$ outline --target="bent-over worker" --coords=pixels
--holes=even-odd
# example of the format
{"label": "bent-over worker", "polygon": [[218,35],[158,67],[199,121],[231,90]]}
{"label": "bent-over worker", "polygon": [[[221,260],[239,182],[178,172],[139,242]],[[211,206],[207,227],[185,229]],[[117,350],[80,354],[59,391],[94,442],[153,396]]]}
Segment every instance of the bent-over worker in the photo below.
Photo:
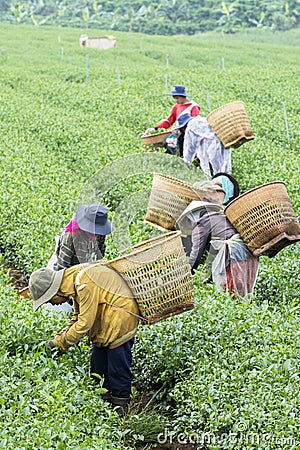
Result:
{"label": "bent-over worker", "polygon": [[100,203],[94,203],[89,205],[83,204],[79,206],[71,220],[65,228],[59,239],[55,254],[56,257],[52,268],[58,270],[82,263],[91,262],[102,259],[104,257],[106,246],[105,241],[106,237],[112,230],[112,226],[108,219],[108,213],[105,207]]}
{"label": "bent-over worker", "polygon": [[186,164],[192,163],[194,159],[198,159],[202,170],[206,175],[211,176],[220,172],[231,173],[231,149],[224,146],[210,125],[205,118],[198,116],[193,118],[190,114],[183,114],[179,122],[181,132],[184,133],[183,155],[183,159]]}
{"label": "bent-over worker", "polygon": [[[91,368],[91,374],[97,374],[104,377],[103,387],[108,391],[103,397],[119,408],[118,413],[127,409],[130,400],[132,377],[131,371],[132,355],[131,351],[138,324],[139,309],[128,286],[122,277],[117,272],[101,263],[96,264],[76,265],[64,270],[54,271],[49,268],[41,268],[32,273],[29,282],[29,288],[34,300],[34,312],[44,303],[59,304],[65,303],[70,295],[73,299],[74,309],[73,316],[65,328],[55,336],[54,340],[49,342],[50,347],[56,347],[63,352],[78,343],[80,339],[87,335],[92,343]],[[99,379],[95,377],[95,381],[99,383]]]}
{"label": "bent-over worker", "polygon": [[[252,254],[247,247],[236,230],[227,218],[220,204],[201,201],[192,201],[176,222],[184,235],[192,235],[192,246],[189,258],[190,265],[193,272],[198,268],[199,264],[205,263],[211,272],[212,279],[220,291],[224,290],[230,293],[233,298],[237,295],[243,296],[252,293],[256,281],[259,263],[259,259]],[[207,261],[203,260],[204,255],[208,252]]]}

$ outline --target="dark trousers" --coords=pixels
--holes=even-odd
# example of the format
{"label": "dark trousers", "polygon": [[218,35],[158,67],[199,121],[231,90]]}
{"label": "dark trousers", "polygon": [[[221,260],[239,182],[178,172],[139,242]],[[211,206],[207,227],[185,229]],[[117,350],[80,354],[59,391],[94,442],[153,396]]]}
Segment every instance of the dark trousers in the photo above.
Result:
{"label": "dark trousers", "polygon": [[190,235],[186,236],[181,236],[182,243],[186,254],[187,256],[191,256],[190,255],[192,247],[192,240]]}
{"label": "dark trousers", "polygon": [[183,155],[184,139],[184,134],[185,133],[181,132],[178,137],[178,141],[177,141],[178,143],[179,155],[182,159]]}
{"label": "dark trousers", "polygon": [[[91,374],[95,373],[104,376],[104,380],[103,387],[107,389],[114,397],[125,398],[130,397],[132,380],[131,366],[132,360],[132,351],[131,351],[134,341],[134,337],[132,339],[118,347],[110,350],[108,347],[104,347],[100,348],[93,345],[91,360]],[[93,377],[97,383],[101,381],[97,378]]]}

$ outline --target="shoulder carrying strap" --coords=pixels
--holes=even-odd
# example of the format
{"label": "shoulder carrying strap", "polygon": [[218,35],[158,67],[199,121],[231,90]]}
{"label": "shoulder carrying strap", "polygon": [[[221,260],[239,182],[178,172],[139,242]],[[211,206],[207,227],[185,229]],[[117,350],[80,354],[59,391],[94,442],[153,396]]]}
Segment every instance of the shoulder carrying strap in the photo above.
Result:
{"label": "shoulder carrying strap", "polygon": [[182,115],[187,113],[190,114],[193,107],[198,105],[193,101],[191,101],[191,104],[185,109],[180,113],[177,119],[178,121],[178,118]]}
{"label": "shoulder carrying strap", "polygon": [[105,304],[106,304],[113,307],[120,309],[134,316],[147,323],[149,323],[148,320],[141,316],[129,311],[126,309],[117,305],[109,303],[110,302],[105,302]]}

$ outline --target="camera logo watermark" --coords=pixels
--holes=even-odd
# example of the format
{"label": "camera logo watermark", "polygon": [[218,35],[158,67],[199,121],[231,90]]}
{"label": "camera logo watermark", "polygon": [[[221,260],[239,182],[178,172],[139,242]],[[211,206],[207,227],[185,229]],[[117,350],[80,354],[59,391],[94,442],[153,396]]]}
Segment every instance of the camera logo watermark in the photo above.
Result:
{"label": "camera logo watermark", "polygon": [[[77,205],[97,203],[101,203],[109,210],[109,217],[112,224],[112,233],[105,240],[106,246],[105,257],[110,262],[117,255],[126,261],[126,267],[140,268],[139,276],[135,272],[134,277],[138,276],[147,282],[148,278],[151,278],[151,285],[157,294],[167,287],[162,276],[166,273],[162,262],[169,257],[168,264],[175,267],[185,265],[189,268],[183,245],[179,245],[176,239],[176,250],[172,254],[172,262],[168,249],[170,245],[161,229],[156,227],[152,222],[146,224],[146,218],[151,192],[156,191],[153,187],[155,174],[161,174],[166,178],[170,177],[180,185],[177,181],[188,182],[194,198],[195,193],[194,183],[207,180],[207,176],[200,169],[193,166],[187,167],[181,158],[175,157],[159,152],[132,154],[111,162],[95,173],[82,189],[78,196]],[[160,187],[159,193],[163,200],[158,206],[159,214],[166,213],[171,219],[173,226],[164,230],[166,232],[178,229],[177,220],[190,201],[188,196],[183,199],[176,193],[176,189],[170,192]],[[144,242],[155,238],[156,245],[152,240],[148,252]],[[142,268],[148,268],[152,275],[146,278]],[[143,245],[143,253],[133,247]],[[162,208],[165,203],[168,207],[167,212]],[[81,245],[81,240],[77,239],[78,245]],[[131,276],[126,274],[128,282]],[[161,272],[157,268],[161,266]],[[178,241],[181,243],[181,236]],[[178,205],[175,209],[173,205]]]}
{"label": "camera logo watermark", "polygon": [[[141,229],[145,227],[144,232],[140,234],[143,241],[162,234],[157,227],[146,226],[142,219],[146,217],[146,213],[151,195],[154,174],[160,174],[192,184],[207,179],[206,175],[198,168],[192,165],[188,168],[181,158],[171,156],[164,153],[154,152],[146,152],[144,153],[132,154],[113,161],[94,174],[79,193],[77,201],[78,206],[84,204],[101,203],[107,207],[113,228],[110,239],[114,253],[127,253],[125,249],[129,249],[138,242],[133,243],[131,229],[133,225]],[[178,218],[172,208],[172,204],[176,205],[181,201],[183,210],[187,206],[187,202],[178,197],[175,192],[161,191],[161,195],[167,198],[167,203],[170,207],[169,214],[174,224]],[[161,204],[159,208],[164,208]]]}
{"label": "camera logo watermark", "polygon": [[[161,173],[167,176],[171,177],[192,183],[199,182],[207,179],[206,175],[198,168],[192,165],[188,168],[181,158],[171,156],[164,153],[154,152],[146,152],[126,156],[110,163],[94,174],[92,178],[88,181],[79,194],[78,205],[83,204],[90,204],[96,202],[101,202],[105,205],[109,203],[108,207],[112,215],[112,222],[113,228],[112,239],[117,249],[121,251],[131,246],[130,225],[135,222],[136,218],[146,213],[151,190],[151,181],[149,185],[149,176],[151,177],[156,173]],[[141,182],[142,187],[138,190],[135,189],[134,181],[138,176],[140,180],[146,179],[145,183]],[[173,202],[179,201],[174,193]],[[153,235],[157,235],[157,230],[153,229]],[[133,187],[129,188],[132,182]],[[178,217],[174,217],[175,222]]]}

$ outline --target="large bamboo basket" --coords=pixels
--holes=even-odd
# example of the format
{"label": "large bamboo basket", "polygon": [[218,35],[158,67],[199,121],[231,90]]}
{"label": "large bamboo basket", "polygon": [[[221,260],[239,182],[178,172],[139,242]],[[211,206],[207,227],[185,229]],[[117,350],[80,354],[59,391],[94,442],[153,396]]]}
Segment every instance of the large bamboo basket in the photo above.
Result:
{"label": "large bamboo basket", "polygon": [[142,136],[142,140],[144,145],[150,145],[163,146],[164,139],[173,132],[169,130],[167,131],[161,132],[154,134],[146,136]]}
{"label": "large bamboo basket", "polygon": [[107,264],[120,273],[127,283],[130,288],[139,307],[140,313],[147,323],[152,324],[168,317],[182,313],[194,307],[194,293],[193,280],[190,267],[181,240],[181,233],[177,231],[165,234],[161,236],[150,239],[133,247],[132,252],[123,256],[107,262]]}
{"label": "large bamboo basket", "polygon": [[207,120],[223,144],[225,148],[236,148],[249,141],[254,139],[248,116],[242,101],[236,101],[224,105],[214,110],[208,115]]}
{"label": "large bamboo basket", "polygon": [[265,255],[271,257],[275,256],[281,249],[300,240],[300,230],[296,215],[291,204],[284,182],[277,181],[268,183],[253,189],[243,194],[228,204],[225,210],[226,216],[240,234],[245,243],[255,256]]}
{"label": "large bamboo basket", "polygon": [[202,200],[204,195],[208,201],[219,203],[217,191],[212,190],[210,194],[204,189],[198,188],[187,182],[171,177],[156,172],[154,175],[145,218],[145,222],[150,225],[165,231],[170,231],[178,229],[177,224],[177,220],[182,213],[191,201],[196,200]]}

